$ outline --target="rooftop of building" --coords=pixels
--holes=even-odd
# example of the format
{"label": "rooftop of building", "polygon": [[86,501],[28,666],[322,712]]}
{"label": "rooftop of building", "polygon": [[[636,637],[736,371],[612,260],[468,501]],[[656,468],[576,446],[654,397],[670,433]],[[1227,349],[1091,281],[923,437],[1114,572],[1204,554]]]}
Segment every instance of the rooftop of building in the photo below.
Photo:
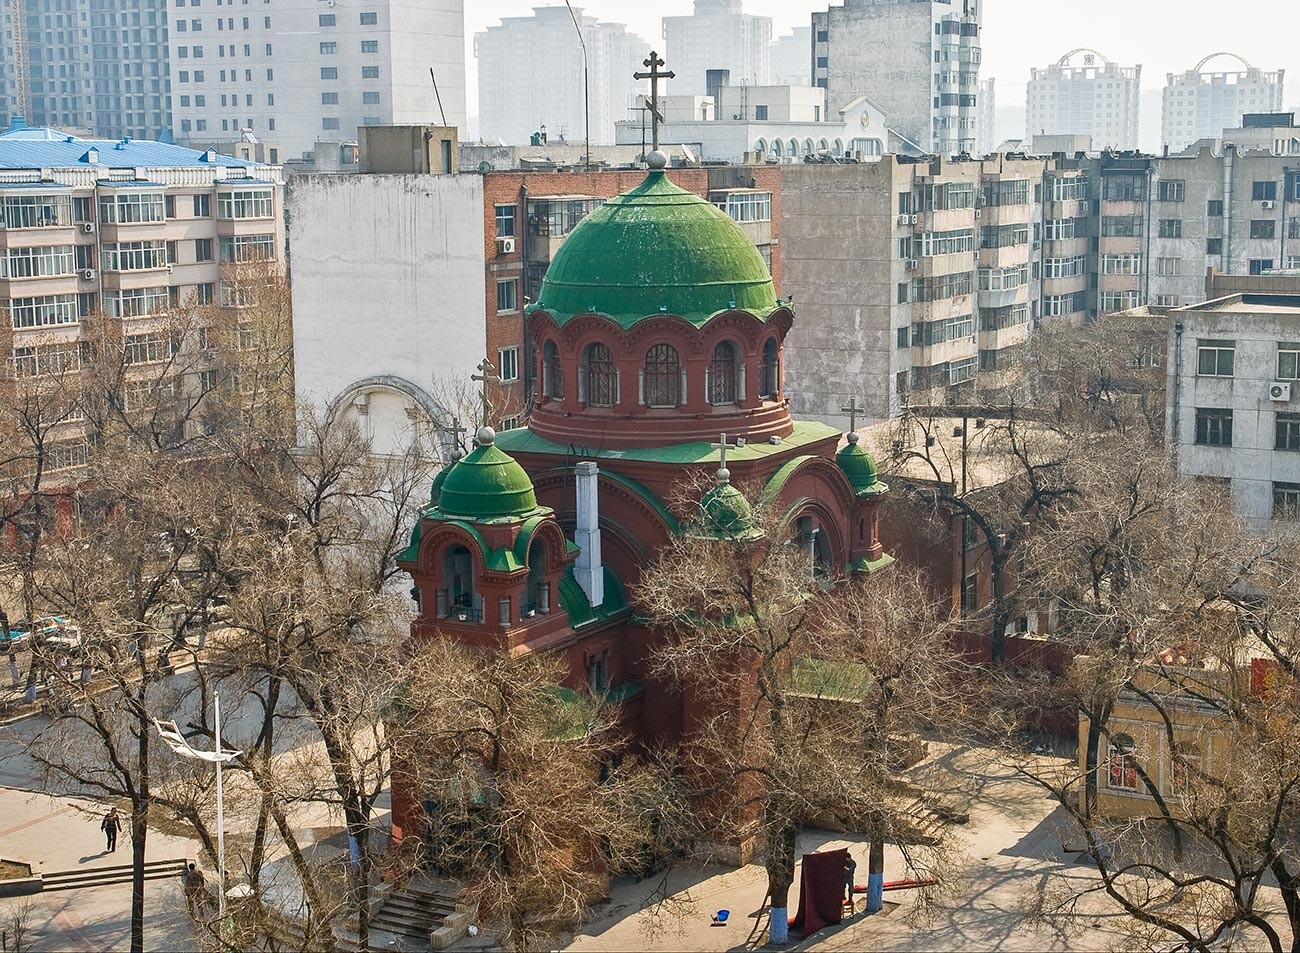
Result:
{"label": "rooftop of building", "polygon": [[0,134],[0,169],[19,170],[62,168],[175,168],[186,167],[209,168],[218,167],[251,169],[264,168],[261,164],[220,155],[213,150],[199,151],[164,141],[123,139],[113,140],[82,138],[56,129],[29,126],[20,118],[14,118],[4,133]]}
{"label": "rooftop of building", "polygon": [[1205,312],[1253,314],[1287,314],[1300,315],[1300,271],[1293,275],[1297,285],[1297,294],[1236,293],[1187,307],[1179,310]]}

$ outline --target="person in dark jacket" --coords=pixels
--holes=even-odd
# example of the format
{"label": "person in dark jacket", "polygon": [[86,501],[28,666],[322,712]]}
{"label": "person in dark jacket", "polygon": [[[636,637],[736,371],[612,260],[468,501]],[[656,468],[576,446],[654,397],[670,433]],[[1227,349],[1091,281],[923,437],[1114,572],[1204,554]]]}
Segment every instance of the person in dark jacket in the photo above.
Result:
{"label": "person in dark jacket", "polygon": [[855,886],[856,864],[851,855],[846,853],[846,859],[844,871],[845,883],[847,895],[846,899],[849,903],[853,903]]}
{"label": "person in dark jacket", "polygon": [[116,808],[112,808],[101,822],[101,830],[105,833],[107,842],[106,847],[106,852],[115,852],[118,834],[123,828]]}

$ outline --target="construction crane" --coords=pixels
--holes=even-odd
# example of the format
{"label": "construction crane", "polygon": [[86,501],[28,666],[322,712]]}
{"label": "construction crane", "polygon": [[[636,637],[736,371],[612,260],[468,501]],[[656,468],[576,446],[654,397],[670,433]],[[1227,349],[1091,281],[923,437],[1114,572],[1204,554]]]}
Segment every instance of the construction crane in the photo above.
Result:
{"label": "construction crane", "polygon": [[28,58],[28,46],[26,0],[5,0],[11,18],[13,41],[13,60],[15,79],[12,99],[13,113],[26,119],[30,116],[31,106],[31,91]]}

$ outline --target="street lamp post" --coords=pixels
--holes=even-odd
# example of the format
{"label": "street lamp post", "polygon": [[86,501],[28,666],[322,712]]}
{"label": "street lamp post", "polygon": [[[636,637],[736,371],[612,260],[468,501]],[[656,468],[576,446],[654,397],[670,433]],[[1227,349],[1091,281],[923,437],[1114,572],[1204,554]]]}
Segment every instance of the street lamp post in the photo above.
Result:
{"label": "street lamp post", "polygon": [[226,910],[226,879],[224,841],[223,765],[241,756],[242,751],[222,750],[221,739],[221,722],[219,692],[214,692],[215,721],[214,726],[215,748],[212,752],[195,749],[183,735],[174,721],[164,722],[154,719],[155,726],[164,742],[180,757],[216,764],[218,862],[218,876],[219,880],[218,901],[219,918],[224,921]]}

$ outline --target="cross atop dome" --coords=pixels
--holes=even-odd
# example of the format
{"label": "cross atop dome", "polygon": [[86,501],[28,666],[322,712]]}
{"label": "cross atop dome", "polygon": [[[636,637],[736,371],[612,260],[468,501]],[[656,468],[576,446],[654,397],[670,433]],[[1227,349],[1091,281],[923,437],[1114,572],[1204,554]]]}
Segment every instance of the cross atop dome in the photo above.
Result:
{"label": "cross atop dome", "polygon": [[633,75],[636,80],[651,80],[650,105],[652,124],[652,132],[653,152],[659,152],[659,125],[666,120],[659,108],[659,81],[676,78],[673,71],[661,72],[659,68],[666,65],[664,60],[653,49],[643,65],[648,68],[648,72],[639,72]]}

